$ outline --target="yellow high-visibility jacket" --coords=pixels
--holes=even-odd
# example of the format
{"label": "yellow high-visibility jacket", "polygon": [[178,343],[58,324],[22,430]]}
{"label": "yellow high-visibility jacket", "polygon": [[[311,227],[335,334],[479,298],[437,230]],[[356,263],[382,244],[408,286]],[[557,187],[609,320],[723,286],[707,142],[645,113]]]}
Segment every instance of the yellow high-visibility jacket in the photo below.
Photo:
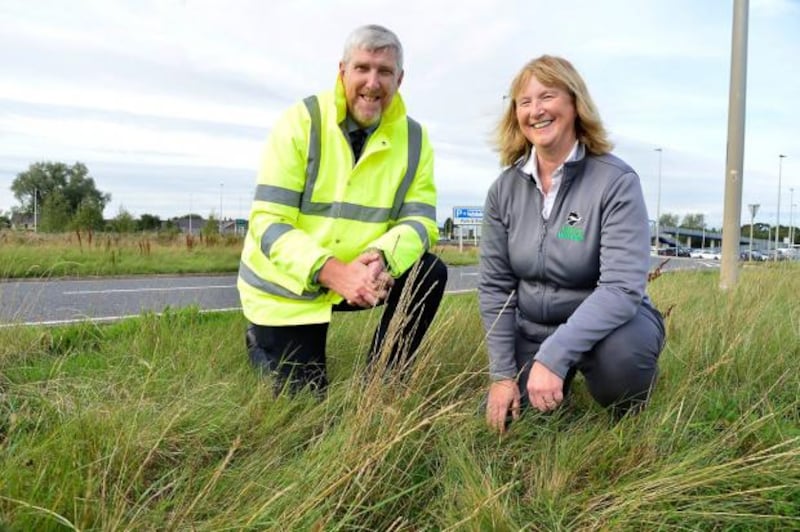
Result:
{"label": "yellow high-visibility jacket", "polygon": [[433,177],[433,153],[425,129],[407,116],[402,98],[397,93],[383,114],[379,126],[369,137],[357,164],[342,125],[346,117],[346,99],[340,78],[334,90],[307,98],[286,111],[270,133],[259,169],[256,191],[242,254],[237,285],[245,317],[252,323],[273,326],[330,322],[332,306],[342,300],[341,296],[318,285],[315,278],[325,261],[332,256],[347,263],[368,249],[382,250],[391,274],[396,277],[406,271],[439,238],[435,217],[436,193]]}

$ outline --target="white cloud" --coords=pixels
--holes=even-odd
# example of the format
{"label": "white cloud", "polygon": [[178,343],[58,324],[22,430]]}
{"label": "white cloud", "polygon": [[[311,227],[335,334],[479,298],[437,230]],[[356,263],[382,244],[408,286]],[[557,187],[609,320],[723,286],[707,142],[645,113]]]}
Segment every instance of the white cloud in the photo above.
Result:
{"label": "white cloud", "polygon": [[[406,75],[402,90],[411,114],[427,126],[435,148],[441,219],[457,204],[481,205],[487,188],[500,170],[487,140],[500,113],[510,79],[526,60],[547,52],[566,56],[580,69],[622,156],[640,173],[651,217],[655,214],[655,146],[664,147],[662,212],[702,212],[721,222],[727,124],[732,5],[718,2],[610,0],[606,2],[570,1],[550,3],[504,0],[498,2],[409,0],[402,2],[348,0],[287,2],[184,0],[77,1],[73,2],[5,0],[0,7],[0,210],[13,205],[8,185],[32,161],[45,159],[84,160],[102,189],[113,194],[112,215],[120,202],[134,212],[158,207],[165,216],[186,212],[186,203],[169,197],[193,188],[208,211],[223,179],[231,197],[249,197],[262,140],[281,110],[303,96],[332,86],[346,33],[359,24],[377,22],[396,30],[406,48]],[[754,0],[750,5],[748,69],[748,108],[743,203],[761,203],[763,216],[775,215],[777,153],[785,153],[783,186],[800,188],[800,150],[795,133],[800,116],[795,100],[800,84],[800,74],[791,68],[800,51],[800,4],[790,0]]]}

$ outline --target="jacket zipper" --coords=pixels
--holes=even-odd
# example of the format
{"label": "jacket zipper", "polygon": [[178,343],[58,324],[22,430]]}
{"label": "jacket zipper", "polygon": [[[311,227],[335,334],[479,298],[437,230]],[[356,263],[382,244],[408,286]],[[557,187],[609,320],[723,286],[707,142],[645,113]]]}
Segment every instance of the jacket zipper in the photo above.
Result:
{"label": "jacket zipper", "polygon": [[[549,227],[548,219],[543,219],[542,229],[539,244],[539,252],[540,270],[544,275],[545,269],[545,242]],[[546,298],[547,286],[546,282],[542,282],[542,291],[540,300],[541,308],[540,314],[545,322],[546,312]],[[536,214],[541,217],[541,210]]]}

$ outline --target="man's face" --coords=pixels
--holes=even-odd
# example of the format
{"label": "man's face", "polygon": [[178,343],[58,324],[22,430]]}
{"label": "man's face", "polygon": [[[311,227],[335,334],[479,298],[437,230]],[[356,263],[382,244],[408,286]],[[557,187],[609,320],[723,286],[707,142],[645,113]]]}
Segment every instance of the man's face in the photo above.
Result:
{"label": "man's face", "polygon": [[388,108],[402,81],[403,72],[398,70],[396,52],[391,48],[385,48],[372,51],[357,48],[352,51],[348,63],[339,62],[339,70],[343,83],[346,97],[348,110],[357,123],[363,127],[367,127],[375,124],[379,121],[383,111]]}

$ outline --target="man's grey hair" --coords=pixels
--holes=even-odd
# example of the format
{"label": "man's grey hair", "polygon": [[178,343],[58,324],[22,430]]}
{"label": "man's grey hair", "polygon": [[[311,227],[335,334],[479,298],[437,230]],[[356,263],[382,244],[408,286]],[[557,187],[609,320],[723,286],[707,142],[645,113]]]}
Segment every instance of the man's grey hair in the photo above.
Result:
{"label": "man's grey hair", "polygon": [[394,49],[397,60],[398,73],[403,71],[403,51],[402,46],[396,34],[384,27],[379,25],[370,24],[356,28],[347,38],[345,42],[342,60],[343,63],[347,64],[351,57],[353,49],[364,49],[370,51],[380,50],[386,48]]}

